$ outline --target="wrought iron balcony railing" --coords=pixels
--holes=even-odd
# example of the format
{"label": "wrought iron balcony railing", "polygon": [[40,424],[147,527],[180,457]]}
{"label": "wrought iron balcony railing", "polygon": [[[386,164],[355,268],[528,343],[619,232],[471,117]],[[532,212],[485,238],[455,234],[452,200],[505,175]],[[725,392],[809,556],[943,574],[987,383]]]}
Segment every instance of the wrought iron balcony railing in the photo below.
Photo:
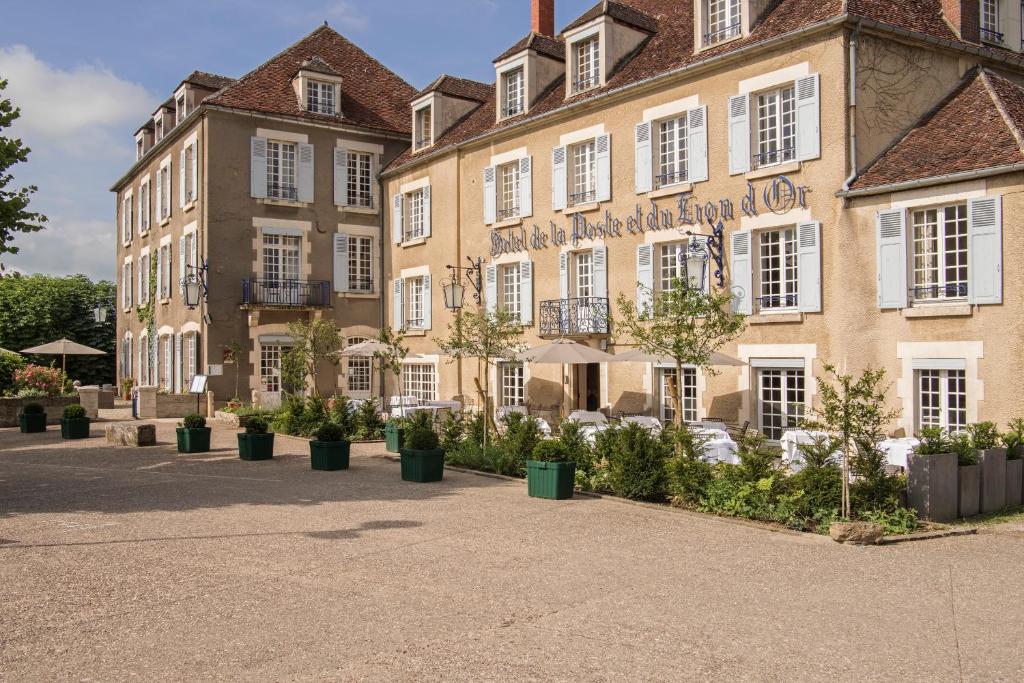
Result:
{"label": "wrought iron balcony railing", "polygon": [[267,194],[268,198],[296,201],[298,200],[297,188],[295,185],[273,182],[268,182]]}
{"label": "wrought iron balcony railing", "polygon": [[596,190],[588,190],[582,192],[570,194],[568,198],[569,206],[575,206],[583,204],[592,203],[596,201]]}
{"label": "wrought iron balcony railing", "polygon": [[1004,34],[994,30],[983,27],[979,28],[982,41],[990,43],[1002,44],[1004,41]]}
{"label": "wrought iron balcony railing", "polygon": [[597,86],[599,82],[596,76],[588,77],[574,80],[572,86],[572,93],[578,93],[588,90]]}
{"label": "wrought iron balcony railing", "polygon": [[360,293],[373,293],[373,280],[369,277],[358,278],[351,275],[349,277],[349,291]]}
{"label": "wrought iron balcony railing", "polygon": [[421,149],[429,146],[431,142],[429,138],[421,138],[416,141],[416,149]]}
{"label": "wrought iron balcony railing", "polygon": [[351,206],[363,208],[372,208],[372,193],[368,192],[349,192],[348,197],[348,205]]}
{"label": "wrought iron balcony railing", "polygon": [[688,172],[686,169],[677,171],[660,174],[655,179],[657,188],[665,187],[679,183],[687,182],[688,176]]}
{"label": "wrought iron balcony railing", "polygon": [[518,217],[520,214],[519,206],[511,206],[509,207],[501,208],[496,211],[496,217],[497,221],[502,221]]}
{"label": "wrought iron balcony railing", "polygon": [[794,147],[785,148],[755,155],[752,157],[753,165],[753,170],[794,160],[796,151]]}
{"label": "wrought iron balcony railing", "polygon": [[515,104],[502,108],[502,114],[503,118],[517,116],[523,113],[523,106],[519,104]]}
{"label": "wrought iron balcony railing", "polygon": [[780,294],[778,295],[768,295],[757,298],[758,307],[761,311],[781,309],[794,308],[798,306],[798,294]]}
{"label": "wrought iron balcony railing", "polygon": [[741,23],[736,23],[715,31],[709,32],[704,34],[704,45],[712,45],[737,36],[741,35]]}
{"label": "wrought iron balcony railing", "polygon": [[922,301],[946,299],[965,298],[968,296],[968,285],[965,283],[954,283],[943,285],[932,285],[916,286],[909,289],[913,301]]}
{"label": "wrought iron balcony railing", "polygon": [[603,335],[609,333],[609,302],[607,298],[588,297],[542,301],[539,308],[539,330],[541,336],[576,336]]}
{"label": "wrought iron balcony railing", "polygon": [[255,278],[248,278],[242,281],[242,305],[248,307],[287,308],[331,308],[331,283],[327,281],[280,280]]}

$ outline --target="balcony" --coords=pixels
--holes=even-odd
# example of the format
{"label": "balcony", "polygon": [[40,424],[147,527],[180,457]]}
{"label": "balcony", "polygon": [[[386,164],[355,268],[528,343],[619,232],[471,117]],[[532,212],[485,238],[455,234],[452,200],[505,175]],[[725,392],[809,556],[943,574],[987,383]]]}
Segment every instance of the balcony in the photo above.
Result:
{"label": "balcony", "polygon": [[951,283],[943,285],[922,285],[911,287],[909,291],[911,300],[915,302],[940,301],[948,300],[963,299],[968,296],[968,287],[967,283]]}
{"label": "balcony", "polygon": [[496,220],[500,222],[520,217],[520,210],[518,206],[509,206],[507,207],[499,208],[496,212]]}
{"label": "balcony", "polygon": [[792,161],[796,159],[796,150],[794,146],[754,155],[752,158],[752,170],[756,170]]}
{"label": "balcony", "polygon": [[726,40],[737,37],[742,34],[742,24],[738,22],[729,26],[713,31],[704,34],[704,45],[707,46],[713,45]]}
{"label": "balcony", "polygon": [[1004,34],[993,29],[992,28],[980,27],[980,38],[984,42],[1002,45],[1004,41]]}
{"label": "balcony", "polygon": [[326,281],[276,280],[253,278],[248,278],[242,281],[242,308],[318,309],[331,308],[331,283]]}
{"label": "balcony", "polygon": [[685,169],[677,171],[671,171],[660,174],[655,177],[656,188],[659,189],[678,184],[687,182],[688,178],[688,171]]}
{"label": "balcony", "polygon": [[573,207],[596,202],[596,189],[592,189],[570,194],[568,198],[568,206]]}
{"label": "balcony", "polygon": [[298,201],[297,186],[290,184],[278,183],[269,181],[267,191],[267,198],[274,199],[292,201]]}
{"label": "balcony", "polygon": [[539,311],[540,335],[546,337],[583,337],[597,335],[607,335],[609,331],[609,302],[608,298],[589,297],[541,301]]}
{"label": "balcony", "polygon": [[766,312],[778,310],[797,309],[799,301],[798,294],[776,294],[758,297],[756,300],[759,312]]}

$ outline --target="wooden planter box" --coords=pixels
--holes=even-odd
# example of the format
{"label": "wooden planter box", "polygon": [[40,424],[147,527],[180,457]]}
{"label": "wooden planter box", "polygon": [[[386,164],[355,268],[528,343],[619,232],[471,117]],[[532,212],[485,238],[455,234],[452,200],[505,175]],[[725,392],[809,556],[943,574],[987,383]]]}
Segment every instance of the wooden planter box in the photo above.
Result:
{"label": "wooden planter box", "polygon": [[1006,460],[1006,507],[1020,507],[1024,502],[1024,464],[1024,460]]}
{"label": "wooden planter box", "polygon": [[959,488],[958,499],[958,511],[959,517],[964,518],[978,515],[980,511],[980,489],[981,465],[958,466],[958,484]]}
{"label": "wooden planter box", "polygon": [[444,449],[426,450],[428,451],[401,448],[400,452],[401,462],[401,477],[403,481],[422,483],[441,481],[443,477],[444,465]]}
{"label": "wooden planter box", "polygon": [[63,439],[73,440],[74,439],[85,439],[90,437],[90,422],[89,418],[64,418],[61,422],[61,435]]}
{"label": "wooden planter box", "polygon": [[314,441],[310,441],[311,466],[312,470],[331,471],[347,470],[349,467],[351,442],[347,441],[329,442]]}
{"label": "wooden planter box", "polygon": [[548,462],[530,460],[526,462],[528,485],[528,496],[554,500],[562,500],[572,498],[574,492],[575,472],[575,462]]}
{"label": "wooden planter box", "polygon": [[994,448],[979,452],[979,464],[981,469],[980,480],[980,513],[985,514],[995,512],[1002,509],[1006,506],[1006,448]]}
{"label": "wooden planter box", "polygon": [[22,414],[18,415],[18,424],[21,433],[40,433],[46,431],[47,421],[47,415],[45,413]]}
{"label": "wooden planter box", "polygon": [[911,453],[908,458],[907,481],[907,506],[916,510],[920,518],[936,522],[947,522],[955,520],[958,515],[958,467],[957,456],[953,454],[921,455]]}
{"label": "wooden planter box", "polygon": [[237,435],[238,439],[239,453],[241,459],[251,461],[267,460],[273,458],[274,437],[274,433],[260,434],[241,433]]}
{"label": "wooden planter box", "polygon": [[203,428],[190,428],[178,427],[176,431],[178,452],[186,454],[201,453],[209,452],[212,428],[207,427]]}

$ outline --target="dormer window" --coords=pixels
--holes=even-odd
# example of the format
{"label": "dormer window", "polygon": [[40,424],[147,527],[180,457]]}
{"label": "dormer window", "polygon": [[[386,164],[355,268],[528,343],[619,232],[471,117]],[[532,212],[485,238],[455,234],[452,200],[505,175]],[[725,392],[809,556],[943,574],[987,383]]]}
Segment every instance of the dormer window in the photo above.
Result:
{"label": "dormer window", "polygon": [[582,92],[600,86],[600,56],[599,39],[596,35],[577,42],[574,46],[573,53],[574,57],[572,91],[574,93]]}
{"label": "dormer window", "polygon": [[335,84],[321,81],[308,80],[306,90],[306,109],[311,112],[331,115],[335,115]]}
{"label": "dormer window", "polygon": [[176,98],[176,125],[181,123],[187,116],[186,94],[183,92]]}
{"label": "dormer window", "polygon": [[519,68],[508,72],[503,75],[503,83],[502,94],[503,98],[502,117],[512,117],[521,114],[525,111],[525,81],[523,68]]}
{"label": "dormer window", "polygon": [[985,42],[1002,44],[1004,36],[1000,31],[999,0],[980,0],[980,34],[981,40]]}
{"label": "dormer window", "polygon": [[139,137],[136,142],[136,157],[138,161],[143,157],[145,153],[144,140],[142,137]]}
{"label": "dormer window", "polygon": [[164,136],[165,132],[163,118],[162,114],[156,117],[155,124],[155,137],[156,141],[160,141]]}
{"label": "dormer window", "polygon": [[704,37],[704,45],[711,45],[742,35],[742,0],[706,0],[706,21],[707,31]]}
{"label": "dormer window", "polygon": [[415,149],[420,150],[433,144],[432,123],[432,106],[429,104],[415,111]]}

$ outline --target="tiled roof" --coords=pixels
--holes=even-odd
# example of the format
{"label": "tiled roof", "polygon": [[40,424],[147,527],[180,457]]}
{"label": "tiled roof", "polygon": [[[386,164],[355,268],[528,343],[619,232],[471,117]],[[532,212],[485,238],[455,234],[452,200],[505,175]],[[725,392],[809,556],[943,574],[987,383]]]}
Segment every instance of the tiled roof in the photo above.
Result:
{"label": "tiled roof", "polygon": [[313,55],[310,59],[305,60],[301,65],[299,70],[322,74],[332,76],[340,76],[341,74],[317,55]]}
{"label": "tiled roof", "polygon": [[965,77],[961,84],[899,140],[881,154],[851,185],[852,190],[861,190],[959,173],[1024,163],[1020,132],[1024,125],[1024,88],[986,69],[973,69]]}
{"label": "tiled roof", "polygon": [[155,127],[152,118],[150,118],[135,131],[136,136],[140,131],[147,130],[154,130]]}
{"label": "tiled roof", "polygon": [[444,74],[414,96],[409,100],[414,100],[432,92],[437,92],[454,97],[479,102],[484,102],[492,96],[494,86],[475,81]]}
{"label": "tiled roof", "polygon": [[[415,91],[412,87],[361,49],[329,27],[322,26],[262,65],[206,99],[204,103],[229,108],[296,117],[324,122],[339,123],[409,135],[411,124],[408,104]],[[339,104],[342,117],[308,112],[302,109],[292,87],[292,78],[304,62],[314,55],[319,57],[343,78]]]}
{"label": "tiled roof", "polygon": [[587,23],[601,16],[606,15],[625,24],[653,33],[658,29],[658,22],[650,16],[631,6],[612,0],[602,0],[578,18],[563,29],[562,34]]}
{"label": "tiled roof", "polygon": [[200,87],[204,89],[216,91],[234,82],[235,79],[229,77],[196,70],[193,72],[181,82],[185,83],[189,83]]}
{"label": "tiled roof", "polygon": [[561,61],[565,60],[565,47],[563,42],[541,34],[532,32],[492,61],[496,63],[521,52],[527,49],[534,50],[540,54],[548,56]]}

